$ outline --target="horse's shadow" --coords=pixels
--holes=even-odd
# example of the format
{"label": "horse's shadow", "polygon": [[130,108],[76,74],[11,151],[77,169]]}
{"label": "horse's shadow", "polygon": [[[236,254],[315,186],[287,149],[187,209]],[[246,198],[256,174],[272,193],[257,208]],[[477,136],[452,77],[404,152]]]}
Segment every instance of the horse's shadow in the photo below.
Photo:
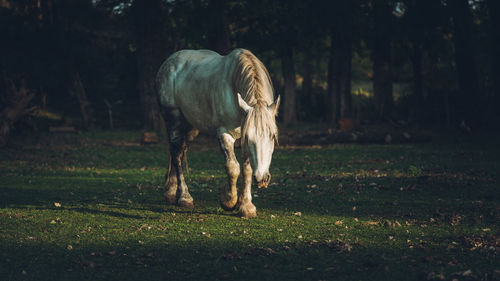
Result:
{"label": "horse's shadow", "polygon": [[181,207],[178,207],[170,205],[169,206],[162,208],[148,209],[149,210],[155,212],[160,212],[164,213],[167,212],[176,214],[191,215],[217,215],[227,217],[239,217],[236,211],[220,211],[219,209],[209,210],[197,210],[196,207],[193,209],[181,209]]}

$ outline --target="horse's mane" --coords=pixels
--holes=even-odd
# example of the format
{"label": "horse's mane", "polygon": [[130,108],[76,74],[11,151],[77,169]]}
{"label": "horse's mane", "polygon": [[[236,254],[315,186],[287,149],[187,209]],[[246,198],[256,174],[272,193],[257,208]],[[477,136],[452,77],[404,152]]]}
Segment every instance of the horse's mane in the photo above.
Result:
{"label": "horse's mane", "polygon": [[237,62],[232,76],[233,92],[241,94],[243,98],[252,109],[247,114],[242,124],[241,131],[241,141],[243,149],[248,136],[249,128],[254,127],[258,138],[266,136],[271,136],[277,143],[278,137],[278,129],[276,123],[274,114],[266,109],[273,101],[273,88],[271,79],[267,70],[261,61],[249,51],[242,49],[237,58]]}
{"label": "horse's mane", "polygon": [[[248,50],[240,49],[241,50],[237,56],[237,61],[236,66],[233,72],[232,80],[233,92],[236,93],[240,93],[249,106],[254,106],[257,104],[268,105],[273,102],[272,82],[268,71],[260,60]],[[267,86],[271,87],[270,91],[264,91]]]}

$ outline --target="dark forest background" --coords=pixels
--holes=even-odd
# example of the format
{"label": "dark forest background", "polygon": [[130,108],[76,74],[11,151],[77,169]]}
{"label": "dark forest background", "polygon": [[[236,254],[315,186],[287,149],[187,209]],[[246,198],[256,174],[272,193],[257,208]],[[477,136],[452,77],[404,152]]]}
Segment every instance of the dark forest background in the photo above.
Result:
{"label": "dark forest background", "polygon": [[158,66],[176,50],[207,48],[225,55],[236,47],[249,49],[264,62],[271,74],[276,92],[282,97],[279,119],[282,126],[292,126],[298,122],[330,124],[334,129],[340,120],[383,122],[450,128],[498,130],[500,118],[500,89],[499,32],[500,0],[379,0],[299,1],[245,0],[237,1],[203,0],[0,0],[0,146],[5,144],[11,133],[45,131],[50,127],[70,126],[80,129],[109,128],[137,128],[156,131],[164,130],[164,122],[160,116],[155,90],[154,80]]}

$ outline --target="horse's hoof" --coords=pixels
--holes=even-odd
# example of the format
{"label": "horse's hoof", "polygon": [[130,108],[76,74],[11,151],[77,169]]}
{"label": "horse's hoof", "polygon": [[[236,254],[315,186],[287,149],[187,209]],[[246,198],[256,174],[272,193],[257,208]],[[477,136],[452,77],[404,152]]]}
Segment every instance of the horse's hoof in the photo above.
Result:
{"label": "horse's hoof", "polygon": [[226,203],[228,202],[222,202],[221,200],[220,204],[222,208],[226,211],[232,211],[234,210],[236,206],[236,202],[232,203],[233,202]]}
{"label": "horse's hoof", "polygon": [[165,191],[164,196],[165,198],[169,204],[175,204],[177,203],[177,199],[176,194],[170,194],[166,192]]}
{"label": "horse's hoof", "polygon": [[194,208],[194,204],[192,199],[190,200],[185,198],[181,198],[177,201],[177,205],[181,207],[192,209]]}
{"label": "horse's hoof", "polygon": [[240,206],[238,213],[239,216],[243,218],[253,218],[257,216],[256,209],[256,207],[252,204],[246,204],[248,205]]}
{"label": "horse's hoof", "polygon": [[227,211],[231,211],[234,210],[237,204],[237,196],[229,197],[221,195],[220,198],[220,204],[223,209]]}

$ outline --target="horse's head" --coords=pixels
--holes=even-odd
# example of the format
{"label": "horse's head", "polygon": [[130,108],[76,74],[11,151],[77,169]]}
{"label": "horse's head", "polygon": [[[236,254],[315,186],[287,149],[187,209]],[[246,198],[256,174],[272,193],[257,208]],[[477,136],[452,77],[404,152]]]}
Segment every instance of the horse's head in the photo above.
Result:
{"label": "horse's head", "polygon": [[275,119],[279,108],[280,97],[270,105],[257,104],[253,107],[248,105],[238,93],[238,102],[245,115],[245,120],[242,129],[242,147],[247,154],[253,171],[253,177],[259,188],[268,186],[271,177],[269,171],[270,166],[275,144],[278,138],[278,132]]}

